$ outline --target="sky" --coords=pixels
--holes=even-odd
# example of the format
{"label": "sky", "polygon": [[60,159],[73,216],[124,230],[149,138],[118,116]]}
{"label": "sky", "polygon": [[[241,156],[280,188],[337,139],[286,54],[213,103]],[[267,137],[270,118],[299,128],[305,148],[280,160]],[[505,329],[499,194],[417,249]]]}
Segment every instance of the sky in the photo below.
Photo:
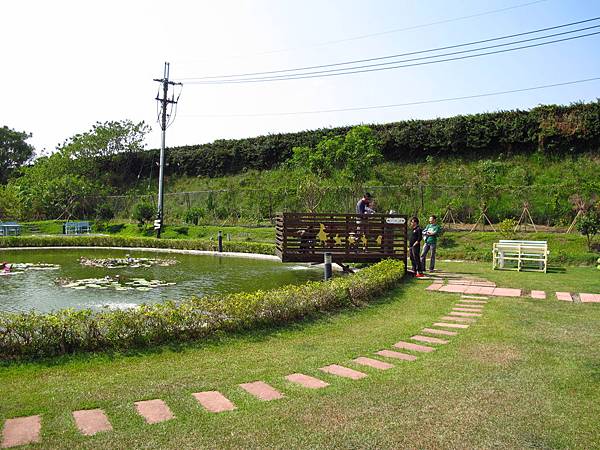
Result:
{"label": "sky", "polygon": [[200,144],[214,140],[364,123],[378,123],[512,109],[526,109],[542,104],[597,100],[600,80],[565,86],[480,98],[391,108],[309,114],[267,114],[351,108],[415,102],[509,90],[600,77],[600,35],[540,47],[459,61],[334,77],[244,84],[191,84],[186,78],[277,70],[383,56],[491,38],[600,16],[599,0],[429,0],[425,1],[391,0],[244,0],[198,1],[108,0],[99,1],[23,0],[3,3],[0,39],[3,44],[3,62],[0,79],[3,92],[0,109],[0,125],[34,134],[29,141],[39,151],[51,152],[69,137],[88,130],[98,121],[121,120],[145,121],[153,128],[146,141],[148,148],[160,148],[160,129],[156,121],[156,78],[162,78],[164,61],[170,62],[170,78],[184,83],[175,120],[166,135],[167,146]]}

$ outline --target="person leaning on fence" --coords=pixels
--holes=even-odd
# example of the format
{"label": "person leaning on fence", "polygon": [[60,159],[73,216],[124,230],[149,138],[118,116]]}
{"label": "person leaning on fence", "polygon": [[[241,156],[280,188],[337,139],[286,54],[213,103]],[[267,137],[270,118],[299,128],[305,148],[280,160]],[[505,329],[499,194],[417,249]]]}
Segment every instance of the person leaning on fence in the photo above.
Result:
{"label": "person leaning on fence", "polygon": [[372,208],[372,204],[373,200],[371,194],[367,192],[364,195],[358,202],[356,206],[356,214],[372,214],[375,212]]}
{"label": "person leaning on fence", "polygon": [[420,253],[420,243],[422,239],[422,230],[419,224],[419,219],[416,217],[412,217],[411,222],[412,231],[409,240],[409,250],[410,258],[412,265],[412,269],[415,277],[423,277],[423,269],[421,264]]}
{"label": "person leaning on fence", "polygon": [[430,249],[431,251],[431,256],[430,260],[429,271],[434,271],[435,267],[435,260],[437,243],[437,239],[440,234],[442,230],[440,226],[436,223],[437,219],[435,215],[431,215],[429,219],[429,223],[423,230],[423,236],[425,240],[423,251],[421,255],[421,267],[424,272],[426,265],[426,257]]}

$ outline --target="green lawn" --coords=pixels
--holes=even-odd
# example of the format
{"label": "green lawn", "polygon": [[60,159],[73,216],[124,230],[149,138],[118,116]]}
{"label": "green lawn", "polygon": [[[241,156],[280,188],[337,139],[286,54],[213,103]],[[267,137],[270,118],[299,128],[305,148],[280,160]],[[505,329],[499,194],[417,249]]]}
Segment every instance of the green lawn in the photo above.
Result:
{"label": "green lawn", "polygon": [[[166,347],[136,353],[87,355],[0,367],[0,419],[33,414],[43,414],[43,439],[38,448],[470,448],[599,448],[600,444],[600,366],[597,354],[600,347],[600,304],[570,304],[554,300],[490,299],[482,319],[433,353],[420,355],[416,362],[397,362],[395,368],[382,372],[357,366],[348,361],[357,356],[368,356],[416,333],[450,311],[458,295],[426,292],[424,282],[409,280],[371,306],[338,312],[313,321],[217,339],[209,344]],[[523,274],[491,272],[486,264],[441,263],[439,268],[460,269],[493,279],[502,285],[512,285],[514,277],[548,291],[555,288],[576,291],[593,270],[577,268],[562,274]],[[70,414],[72,410],[100,407],[106,410],[115,431],[90,437],[79,436]],[[134,410],[133,401],[157,398],[165,400],[177,418],[157,425],[146,425]],[[210,414],[197,405],[190,393],[205,390],[220,390],[239,407],[233,412]],[[282,400],[261,403],[239,389],[237,383],[263,379],[285,393]],[[333,363],[346,364],[370,375],[361,381],[344,380],[320,373],[316,368]],[[295,371],[316,376],[332,384],[316,392],[288,384],[282,377]],[[585,288],[599,286],[595,280]]]}

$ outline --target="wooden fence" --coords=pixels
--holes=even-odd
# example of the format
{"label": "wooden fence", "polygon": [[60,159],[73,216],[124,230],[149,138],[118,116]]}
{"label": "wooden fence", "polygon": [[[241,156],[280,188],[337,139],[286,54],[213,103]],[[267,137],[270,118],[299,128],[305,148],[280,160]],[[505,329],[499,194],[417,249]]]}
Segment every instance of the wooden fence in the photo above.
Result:
{"label": "wooden fence", "polygon": [[276,242],[277,254],[283,262],[323,262],[324,253],[331,253],[333,262],[339,263],[356,262],[375,262],[389,258],[403,260],[406,264],[407,250],[407,216],[380,214],[364,215],[327,213],[323,214],[311,213],[284,213],[277,216],[276,227]]}

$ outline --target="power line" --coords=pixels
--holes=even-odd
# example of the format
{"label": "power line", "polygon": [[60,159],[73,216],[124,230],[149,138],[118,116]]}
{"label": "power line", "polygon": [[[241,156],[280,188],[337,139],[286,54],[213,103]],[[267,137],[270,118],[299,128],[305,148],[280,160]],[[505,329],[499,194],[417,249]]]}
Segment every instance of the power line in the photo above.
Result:
{"label": "power line", "polygon": [[508,49],[498,50],[476,54],[442,59],[438,60],[392,66],[388,67],[380,67],[368,69],[353,70],[350,68],[344,71],[340,71],[333,73],[317,73],[291,76],[278,78],[272,77],[211,81],[191,81],[187,84],[234,84],[292,80],[327,77],[352,74],[374,72],[402,68],[428,65],[445,62],[469,59],[496,54],[505,53],[530,48],[534,48],[560,42],[564,42],[591,36],[600,34],[600,32],[594,32],[585,34],[561,39],[557,39],[542,43],[526,45]]}
{"label": "power line", "polygon": [[276,116],[286,116],[316,114],[351,111],[381,109],[385,109],[447,102],[478,98],[522,92],[531,91],[595,81],[600,81],[600,76],[577,80],[536,86],[523,88],[462,96],[411,102],[381,105],[319,110],[288,112],[259,113],[239,114],[225,114],[219,115],[211,114],[189,115],[179,115],[183,117],[191,118],[195,117],[212,118],[253,117]]}
{"label": "power line", "polygon": [[[528,35],[539,33],[595,21],[600,20],[600,16],[588,19],[564,24],[525,32],[512,34],[503,36],[464,43],[410,52],[396,54],[378,57],[368,58],[350,61],[285,69],[271,71],[255,72],[235,74],[195,77],[181,78],[182,81],[194,80],[195,81],[226,78],[243,77],[250,76],[274,74],[300,71],[354,64],[414,55],[434,52],[490,42]],[[575,32],[579,30],[568,31],[562,34]],[[540,36],[538,39],[544,38]]]}
{"label": "power line", "polygon": [[[229,82],[264,81],[271,81],[291,79],[297,79],[311,75],[358,73],[350,71],[374,67],[388,66],[394,64],[426,60],[433,60],[430,63],[443,62],[435,58],[468,53],[495,48],[504,47],[522,43],[545,39],[588,30],[593,29],[600,28],[600,25],[593,26],[542,36],[499,44],[452,52],[438,54],[436,55],[413,58],[380,63],[362,65],[338,69],[334,69],[285,75],[274,75],[266,77],[246,78],[242,78],[230,80],[214,80],[203,82],[192,82],[192,84],[225,84]],[[507,50],[517,50],[517,48]],[[556,40],[548,43],[557,42]],[[405,65],[406,68],[411,65]]]}
{"label": "power line", "polygon": [[[313,48],[366,39],[380,36],[418,29],[475,18],[530,6],[548,1],[549,0],[537,0],[529,2],[493,10],[484,11],[480,13],[476,13],[422,24],[415,25],[378,32],[322,42],[313,44],[308,46],[266,51],[243,55],[232,55],[216,59],[238,58],[246,56],[258,56],[298,51]],[[195,61],[180,61],[179,64],[193,63]],[[211,60],[211,58],[203,58],[201,61]]]}

